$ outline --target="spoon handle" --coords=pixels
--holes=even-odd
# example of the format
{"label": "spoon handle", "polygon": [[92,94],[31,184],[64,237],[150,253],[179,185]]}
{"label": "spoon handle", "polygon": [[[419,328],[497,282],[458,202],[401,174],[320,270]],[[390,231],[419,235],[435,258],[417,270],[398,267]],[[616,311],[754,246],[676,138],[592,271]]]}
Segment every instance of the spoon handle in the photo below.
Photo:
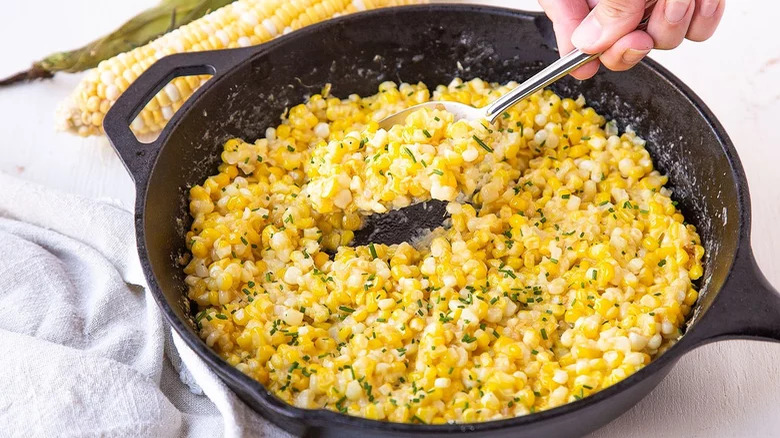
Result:
{"label": "spoon handle", "polygon": [[[495,101],[485,109],[485,116],[491,123],[495,121],[499,115],[518,102],[570,73],[572,71],[597,58],[602,54],[587,54],[578,49],[575,49],[530,78],[508,93]],[[654,7],[658,0],[647,0],[645,8],[645,13],[637,28],[639,30],[646,30]]]}

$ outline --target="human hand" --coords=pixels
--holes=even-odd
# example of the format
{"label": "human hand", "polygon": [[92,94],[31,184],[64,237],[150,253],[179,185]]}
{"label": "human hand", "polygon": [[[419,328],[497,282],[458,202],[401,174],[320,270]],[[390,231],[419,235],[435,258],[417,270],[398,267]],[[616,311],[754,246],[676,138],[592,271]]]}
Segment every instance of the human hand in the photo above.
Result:
{"label": "human hand", "polygon": [[712,36],[722,17],[726,0],[659,0],[653,10],[646,31],[636,30],[644,14],[646,0],[539,0],[540,5],[553,23],[560,54],[565,55],[576,47],[587,53],[602,53],[599,60],[595,60],[575,70],[572,74],[575,78],[586,79],[594,76],[601,62],[610,70],[623,71],[633,67],[653,49],[671,49],[680,45],[685,38],[694,41],[703,41]]}

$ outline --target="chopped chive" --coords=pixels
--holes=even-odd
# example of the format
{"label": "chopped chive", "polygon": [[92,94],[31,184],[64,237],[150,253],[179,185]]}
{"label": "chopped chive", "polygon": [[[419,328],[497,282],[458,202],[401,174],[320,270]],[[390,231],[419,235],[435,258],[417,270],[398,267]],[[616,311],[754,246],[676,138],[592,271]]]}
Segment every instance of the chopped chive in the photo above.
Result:
{"label": "chopped chive", "polygon": [[404,147],[404,152],[411,158],[414,163],[418,162],[417,161],[413,153],[407,148],[409,147]]}
{"label": "chopped chive", "polygon": [[428,424],[418,416],[416,415],[415,414],[412,418],[422,424]]}
{"label": "chopped chive", "polygon": [[425,129],[423,129],[423,131],[424,135],[428,138],[430,138],[433,136]]}
{"label": "chopped chive", "polygon": [[547,340],[548,338],[548,336],[546,331],[543,327],[540,331],[541,335],[544,340]]}
{"label": "chopped chive", "polygon": [[466,343],[471,343],[475,341],[476,341],[477,338],[469,335],[470,334],[464,334],[463,338],[461,340]]}
{"label": "chopped chive", "polygon": [[342,406],[342,403],[347,399],[346,395],[344,396],[343,396],[336,402],[336,406],[340,412],[345,413],[346,413],[347,409],[347,408]]}
{"label": "chopped chive", "polygon": [[369,250],[372,257],[374,259],[378,258],[378,256],[375,248],[373,243],[370,243],[369,246]]}
{"label": "chopped chive", "polygon": [[430,173],[435,174],[436,174],[440,176],[443,176],[443,172],[441,170],[435,169]]}
{"label": "chopped chive", "polygon": [[217,318],[222,320],[226,320],[229,318],[226,315],[219,313],[214,316]]}
{"label": "chopped chive", "polygon": [[204,308],[197,316],[196,314],[195,322],[199,324],[201,319],[207,314],[207,312]]}
{"label": "chopped chive", "polygon": [[487,145],[479,138],[475,135],[473,135],[472,138],[484,149],[488,152],[493,152],[493,149],[491,148]]}
{"label": "chopped chive", "polygon": [[356,310],[346,306],[339,306],[339,310],[343,311],[347,313],[352,313]]}

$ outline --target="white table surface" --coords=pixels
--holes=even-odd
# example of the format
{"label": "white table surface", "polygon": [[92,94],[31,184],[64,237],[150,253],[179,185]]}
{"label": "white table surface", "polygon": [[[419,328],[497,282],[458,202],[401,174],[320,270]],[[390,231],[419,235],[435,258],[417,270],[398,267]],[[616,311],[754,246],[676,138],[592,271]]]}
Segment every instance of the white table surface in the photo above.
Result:
{"label": "white table surface", "polygon": [[[780,176],[777,165],[780,160],[780,38],[776,38],[777,18],[780,14],[780,2],[765,0],[741,1],[730,0],[720,30],[706,43],[685,43],[676,51],[652,53],[652,57],[662,63],[690,86],[709,105],[734,140],[747,174],[753,200],[753,243],[760,266],[773,284],[780,286]],[[780,344],[745,341],[729,341],[707,345],[683,357],[657,389],[631,410],[591,437],[780,437]],[[59,75],[53,80],[0,90],[0,171],[62,190],[94,197],[109,197],[131,207],[135,191],[130,179],[104,137],[82,138],[54,131],[53,114],[57,104],[69,94],[81,76]],[[115,27],[141,9],[154,4],[156,0],[115,1],[93,0],[31,0],[4,2],[0,34],[0,78],[26,67],[32,59],[56,50],[73,48]],[[496,0],[479,2],[528,9],[540,9],[534,0]]]}

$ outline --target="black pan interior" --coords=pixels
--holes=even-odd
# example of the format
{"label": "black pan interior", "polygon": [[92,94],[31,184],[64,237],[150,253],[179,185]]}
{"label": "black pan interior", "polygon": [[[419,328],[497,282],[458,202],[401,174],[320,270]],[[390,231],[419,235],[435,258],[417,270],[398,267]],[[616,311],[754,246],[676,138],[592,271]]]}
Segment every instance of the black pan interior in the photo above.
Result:
{"label": "black pan interior", "polygon": [[[476,77],[499,82],[522,80],[557,58],[550,23],[540,15],[464,6],[453,8],[435,6],[388,11],[294,34],[269,45],[233,71],[210,81],[207,92],[188,104],[189,110],[163,133],[164,145],[149,181],[144,214],[145,241],[150,263],[160,288],[181,319],[188,313],[179,306],[184,291],[180,266],[174,260],[184,247],[184,235],[189,225],[186,194],[189,186],[199,183],[216,171],[222,142],[231,136],[252,140],[262,136],[267,127],[276,125],[284,110],[331,83],[333,94],[342,98],[352,93],[375,94],[379,83],[386,80],[426,83],[429,87],[448,82],[454,77],[469,79]],[[663,78],[656,63],[648,62],[626,73],[603,72],[585,83],[567,78],[552,86],[559,95],[575,97],[581,93],[598,112],[616,120],[622,132],[629,125],[648,141],[647,146],[658,168],[670,176],[670,186],[687,220],[697,226],[707,250],[703,294],[698,310],[705,309],[723,283],[736,248],[740,220],[736,170],[729,161],[735,158],[701,110],[697,99],[678,87],[676,80]]]}

